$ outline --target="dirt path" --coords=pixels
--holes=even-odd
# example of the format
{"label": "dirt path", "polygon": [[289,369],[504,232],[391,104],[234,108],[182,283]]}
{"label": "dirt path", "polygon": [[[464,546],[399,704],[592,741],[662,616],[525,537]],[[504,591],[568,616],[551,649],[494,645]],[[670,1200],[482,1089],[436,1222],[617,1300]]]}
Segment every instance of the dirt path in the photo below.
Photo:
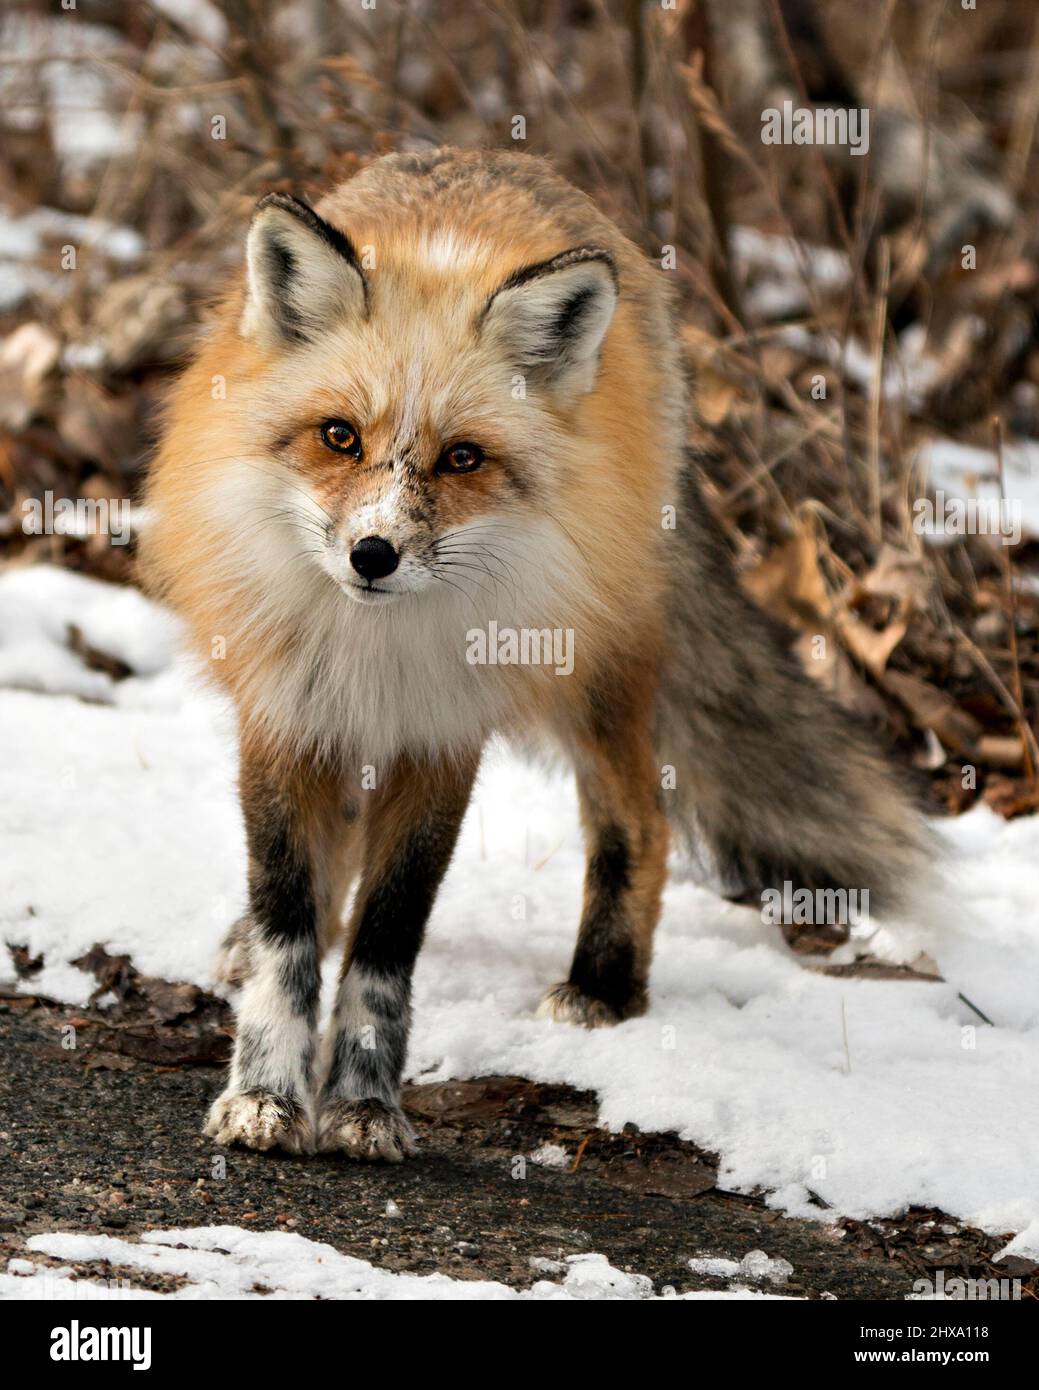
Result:
{"label": "dirt path", "polygon": [[[387,1269],[493,1279],[523,1286],[542,1276],[530,1263],[590,1251],[676,1290],[724,1287],[724,1281],[690,1273],[688,1258],[705,1254],[738,1259],[755,1248],[789,1261],[794,1270],[782,1292],[809,1297],[903,1299],[916,1279],[936,1268],[979,1277],[1007,1276],[1008,1268],[989,1264],[1000,1241],[957,1226],[937,1212],[914,1212],[896,1222],[826,1224],[783,1219],[757,1198],[719,1191],[713,1158],[670,1136],[611,1135],[596,1127],[594,1096],[508,1077],[407,1088],[405,1103],[420,1135],[421,1156],[400,1167],[359,1165],[331,1156],[296,1158],[219,1150],[198,1132],[207,1104],[219,1085],[229,1023],[225,1005],[187,987],[138,980],[123,977],[123,1003],[114,1011],[74,1010],[0,989],[0,1257],[23,1253],[24,1237],[36,1232],[96,1230],[125,1236],[151,1228],[224,1224],[294,1230]],[[539,1166],[528,1157],[544,1145],[559,1145],[566,1153],[565,1167]],[[135,1271],[132,1282],[164,1286]],[[193,1000],[181,1018],[167,1016]],[[400,1216],[386,1216],[390,1200]]]}

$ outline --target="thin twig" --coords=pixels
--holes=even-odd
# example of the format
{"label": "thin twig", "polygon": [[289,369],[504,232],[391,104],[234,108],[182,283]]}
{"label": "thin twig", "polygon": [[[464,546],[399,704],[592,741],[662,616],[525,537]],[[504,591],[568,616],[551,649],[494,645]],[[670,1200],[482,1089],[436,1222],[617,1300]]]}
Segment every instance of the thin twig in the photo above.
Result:
{"label": "thin twig", "polygon": [[[1025,712],[1017,633],[1017,603],[1013,580],[1011,559],[1006,538],[1000,534],[1009,628],[1009,643],[1013,668],[1014,693],[1021,736],[1026,774],[1030,780],[1035,781],[1037,762],[1033,761],[1027,733],[1029,728]],[[1001,511],[1006,503],[1005,466],[1003,443],[1003,426],[1001,418],[996,416],[992,423],[999,477]]]}

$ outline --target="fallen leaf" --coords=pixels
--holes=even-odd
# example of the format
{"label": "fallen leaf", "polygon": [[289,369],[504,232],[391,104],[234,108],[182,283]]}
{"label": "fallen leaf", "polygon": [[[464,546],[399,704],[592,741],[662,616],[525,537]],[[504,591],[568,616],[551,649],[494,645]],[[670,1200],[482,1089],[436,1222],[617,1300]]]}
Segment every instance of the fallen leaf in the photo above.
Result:
{"label": "fallen leaf", "polygon": [[886,542],[881,547],[874,565],[861,580],[860,588],[867,594],[895,599],[909,604],[919,610],[928,604],[934,586],[934,573],[922,557],[899,549]]}
{"label": "fallen leaf", "polygon": [[683,1199],[698,1196],[716,1187],[717,1173],[713,1168],[695,1159],[680,1155],[655,1154],[646,1160],[633,1155],[613,1160],[593,1169],[596,1178],[613,1186],[640,1193]]}
{"label": "fallen leaf", "polygon": [[415,1085],[406,1088],[404,1098],[408,1110],[426,1119],[450,1121],[501,1113],[507,1105],[525,1092],[535,1090],[532,1083],[513,1077],[492,1077],[473,1080]]}
{"label": "fallen leaf", "polygon": [[756,567],[743,576],[744,586],[759,605],[789,624],[799,628],[811,627],[813,623],[829,623],[833,611],[818,558],[817,546],[808,529],[802,525],[791,538],[768,554]]}
{"label": "fallen leaf", "polygon": [[[900,964],[882,960],[869,956],[865,956],[852,963],[809,965],[807,969],[836,978],[853,978],[892,981],[898,980],[935,983],[942,981],[943,977],[937,973],[937,967],[926,957],[911,964]],[[916,968],[926,963],[927,968]]]}
{"label": "fallen leaf", "polygon": [[172,361],[183,346],[183,334],[189,319],[188,297],[183,285],[174,278],[164,275],[141,274],[111,281],[95,307],[93,328],[106,368],[113,373],[127,372],[144,364]]}
{"label": "fallen leaf", "polygon": [[853,656],[878,680],[884,675],[890,657],[901,641],[908,629],[908,618],[903,615],[895,618],[883,629],[878,631],[868,625],[851,612],[847,610],[839,614],[836,625],[841,641]]}
{"label": "fallen leaf", "polygon": [[919,677],[901,671],[887,670],[882,679],[883,686],[902,703],[916,728],[932,729],[945,747],[975,759],[981,725],[949,695]]}
{"label": "fallen leaf", "polygon": [[162,1022],[171,1022],[195,1012],[203,998],[203,992],[195,985],[183,982],[173,983],[150,977],[137,977],[137,987],[146,997],[153,1010]]}
{"label": "fallen leaf", "polygon": [[0,345],[0,426],[12,432],[23,430],[43,404],[47,395],[46,383],[57,365],[60,354],[60,342],[50,330],[36,322],[28,322],[15,329]]}
{"label": "fallen leaf", "polygon": [[231,1053],[231,1039],[226,1033],[215,1029],[204,1029],[196,1035],[158,1028],[135,1026],[118,1028],[99,1027],[92,1039],[93,1045],[86,1057],[85,1065],[102,1065],[91,1063],[90,1057],[117,1055],[120,1059],[119,1069],[126,1069],[136,1061],[175,1067],[191,1065],[220,1065],[229,1060]]}
{"label": "fallen leaf", "polygon": [[1039,785],[1029,779],[1012,779],[1000,777],[990,777],[985,787],[982,799],[992,810],[1007,820],[1039,811]]}
{"label": "fallen leaf", "polygon": [[821,647],[815,639],[822,634],[803,633],[793,644],[793,650],[807,674],[829,692],[840,705],[865,721],[880,725],[887,720],[887,708],[882,697],[864,678],[843,647],[835,640],[827,639]]}
{"label": "fallen leaf", "polygon": [[99,1050],[92,1051],[85,1056],[83,1064],[87,1069],[96,1070],[129,1071],[133,1066],[133,1061],[129,1057],[110,1051]]}
{"label": "fallen leaf", "polygon": [[1021,739],[1017,736],[983,735],[978,742],[978,755],[982,761],[1003,767],[1012,768],[1020,767],[1024,761],[1024,750]]}
{"label": "fallen leaf", "polygon": [[126,679],[133,674],[133,668],[121,659],[104,652],[88,643],[78,625],[69,622],[66,626],[66,644],[70,650],[80,657],[88,669],[105,672],[115,681]]}
{"label": "fallen leaf", "polygon": [[699,368],[695,378],[694,397],[696,413],[702,422],[712,428],[717,428],[724,422],[732,406],[742,395],[740,387],[724,376],[708,368]]}

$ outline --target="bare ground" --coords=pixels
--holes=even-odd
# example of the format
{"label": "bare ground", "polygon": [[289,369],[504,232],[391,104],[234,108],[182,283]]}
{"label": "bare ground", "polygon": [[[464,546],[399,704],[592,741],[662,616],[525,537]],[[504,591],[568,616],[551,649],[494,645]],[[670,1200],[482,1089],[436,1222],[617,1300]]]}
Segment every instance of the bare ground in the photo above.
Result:
{"label": "bare ground", "polygon": [[[24,1238],[36,1232],[93,1231],[129,1236],[151,1229],[216,1224],[292,1230],[390,1270],[494,1279],[522,1287],[543,1276],[531,1263],[589,1251],[679,1291],[724,1285],[689,1271],[689,1257],[706,1254],[738,1258],[756,1248],[789,1261],[795,1271],[781,1291],[809,1298],[904,1299],[915,1280],[937,1268],[975,1277],[1025,1275],[1025,1296],[1036,1297],[1035,1271],[990,1263],[1002,1242],[931,1211],[910,1211],[896,1220],[872,1223],[791,1221],[768,1209],[762,1196],[730,1193],[718,1186],[715,1157],[671,1135],[611,1134],[597,1126],[594,1095],[506,1076],[406,1088],[405,1103],[420,1136],[420,1156],[399,1167],[360,1165],[331,1155],[302,1158],[220,1150],[199,1134],[206,1106],[219,1087],[230,1032],[227,1006],[191,987],[144,980],[121,960],[114,972],[123,998],[114,1010],[76,1010],[0,987],[0,1258],[24,1253]],[[173,1287],[177,1281],[98,1266],[82,1272],[153,1287]],[[565,1168],[539,1166],[528,1157],[545,1143],[561,1146],[569,1157]],[[400,1216],[385,1214],[392,1199]]]}

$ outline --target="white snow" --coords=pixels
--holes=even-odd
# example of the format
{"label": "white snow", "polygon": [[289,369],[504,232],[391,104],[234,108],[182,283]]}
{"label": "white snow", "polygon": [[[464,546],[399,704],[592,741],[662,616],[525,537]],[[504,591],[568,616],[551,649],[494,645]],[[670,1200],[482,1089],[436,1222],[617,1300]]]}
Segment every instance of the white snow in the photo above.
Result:
{"label": "white snow", "polygon": [[[942,869],[945,885],[920,925],[888,924],[887,941],[904,938],[908,955],[925,945],[947,979],[939,984],[837,979],[808,970],[751,908],[727,905],[677,872],[668,888],[655,956],[650,1011],[614,1029],[586,1032],[533,1017],[543,989],[566,975],[579,916],[583,863],[573,787],[498,750],[489,756],[416,973],[415,1023],[407,1074],[429,1081],[508,1072],[598,1092],[603,1124],[673,1131],[721,1155],[720,1182],[731,1190],[763,1189],[779,1211],[826,1220],[812,1193],[835,1212],[870,1219],[924,1203],[997,1233],[1021,1233],[1015,1253],[1039,1252],[1039,910],[1035,890],[1039,818],[1003,822],[983,807],[938,828],[949,852]],[[37,689],[0,690],[0,725],[7,734],[0,772],[0,835],[8,849],[0,873],[0,937],[45,955],[45,969],[24,986],[82,1004],[94,983],[68,963],[96,942],[132,955],[141,971],[211,985],[210,959],[223,931],[242,906],[245,864],[228,715],[217,700],[192,688],[183,667],[163,665],[171,641],[169,619],[136,594],[39,568],[0,575],[0,679]],[[61,644],[65,622],[72,613],[92,644],[116,649],[141,675],[121,683],[81,668]],[[957,996],[961,993],[994,1023],[989,1027]],[[89,697],[42,693],[64,688]]]}
{"label": "white snow", "polygon": [[71,571],[43,566],[5,572],[0,579],[0,687],[72,694],[105,702],[131,703],[138,697],[153,705],[158,693],[154,680],[117,682],[101,672],[89,670],[68,645],[69,625],[77,627],[88,645],[122,661],[144,678],[160,675],[171,665],[177,641],[177,628],[169,616],[148,602],[137,590],[87,582]]}
{"label": "white snow", "polygon": [[811,306],[813,287],[826,293],[847,284],[851,274],[848,258],[844,253],[822,245],[808,243],[783,235],[763,233],[750,226],[736,226],[730,235],[730,250],[740,278],[748,282],[743,293],[744,309],[755,321],[766,322],[803,312]]}
{"label": "white snow", "polygon": [[25,125],[38,116],[41,92],[31,77],[37,73],[54,144],[68,172],[76,173],[92,163],[130,149],[141,124],[139,113],[126,110],[125,89],[114,73],[125,43],[113,29],[69,13],[51,16],[10,12],[0,17],[0,49],[6,60],[0,71],[0,96],[12,122]]}
{"label": "white snow", "polygon": [[206,0],[152,0],[153,6],[163,14],[175,21],[206,44],[216,48],[227,42],[228,32],[226,19],[217,6]]}
{"label": "white snow", "polygon": [[749,1279],[753,1281],[767,1281],[779,1285],[785,1283],[793,1272],[793,1267],[786,1259],[769,1257],[765,1251],[751,1250],[739,1261],[727,1258],[711,1257],[695,1257],[688,1260],[689,1267],[693,1272],[710,1277],[730,1279]]}
{"label": "white snow", "polygon": [[[967,445],[947,439],[936,439],[923,445],[917,455],[917,465],[931,490],[941,489],[951,498],[967,499],[978,498],[992,507],[998,507],[1001,496],[998,459],[994,451]],[[1006,442],[1003,449],[1005,498],[1020,517],[1021,529],[1025,537],[1039,538],[1039,441]]]}
{"label": "white snow", "polygon": [[[58,248],[66,244],[96,252],[124,265],[135,260],[143,253],[144,241],[133,229],[47,207],[38,207],[18,218],[0,203],[0,310],[11,310],[31,293],[47,291],[59,295],[70,289],[74,278],[60,268]],[[82,356],[77,363],[74,356],[67,365],[89,367],[89,362]],[[54,248],[48,262],[44,260],[44,251],[49,242]]]}
{"label": "white snow", "polygon": [[[150,1232],[138,1242],[105,1235],[55,1234],[31,1236],[26,1243],[30,1251],[77,1263],[109,1263],[120,1275],[95,1279],[77,1277],[66,1264],[58,1270],[19,1259],[9,1261],[7,1274],[0,1274],[0,1299],[76,1299],[80,1298],[145,1299],[164,1296],[179,1300],[268,1298],[279,1300],[356,1300],[529,1301],[642,1300],[680,1297],[688,1300],[762,1296],[747,1290],[692,1293],[655,1292],[649,1277],[614,1269],[601,1254],[574,1255],[559,1264],[562,1281],[536,1280],[529,1289],[517,1290],[496,1281],[454,1278],[441,1274],[421,1276],[384,1270],[294,1233],[249,1231],[227,1226]],[[185,1281],[167,1296],[139,1288],[125,1270],[173,1277]]]}
{"label": "white snow", "polygon": [[531,1161],[537,1165],[561,1170],[569,1167],[572,1159],[563,1146],[557,1144],[545,1143],[530,1154]]}
{"label": "white snow", "polygon": [[[925,335],[918,325],[909,325],[900,336],[896,354],[885,357],[882,368],[880,387],[882,399],[902,401],[914,411],[919,408],[930,390],[940,378],[940,365],[927,344]],[[858,386],[869,399],[874,395],[876,370],[872,351],[857,338],[849,335],[845,341],[831,331],[816,332],[795,323],[784,325],[774,336],[775,340],[839,370],[847,381]]]}

